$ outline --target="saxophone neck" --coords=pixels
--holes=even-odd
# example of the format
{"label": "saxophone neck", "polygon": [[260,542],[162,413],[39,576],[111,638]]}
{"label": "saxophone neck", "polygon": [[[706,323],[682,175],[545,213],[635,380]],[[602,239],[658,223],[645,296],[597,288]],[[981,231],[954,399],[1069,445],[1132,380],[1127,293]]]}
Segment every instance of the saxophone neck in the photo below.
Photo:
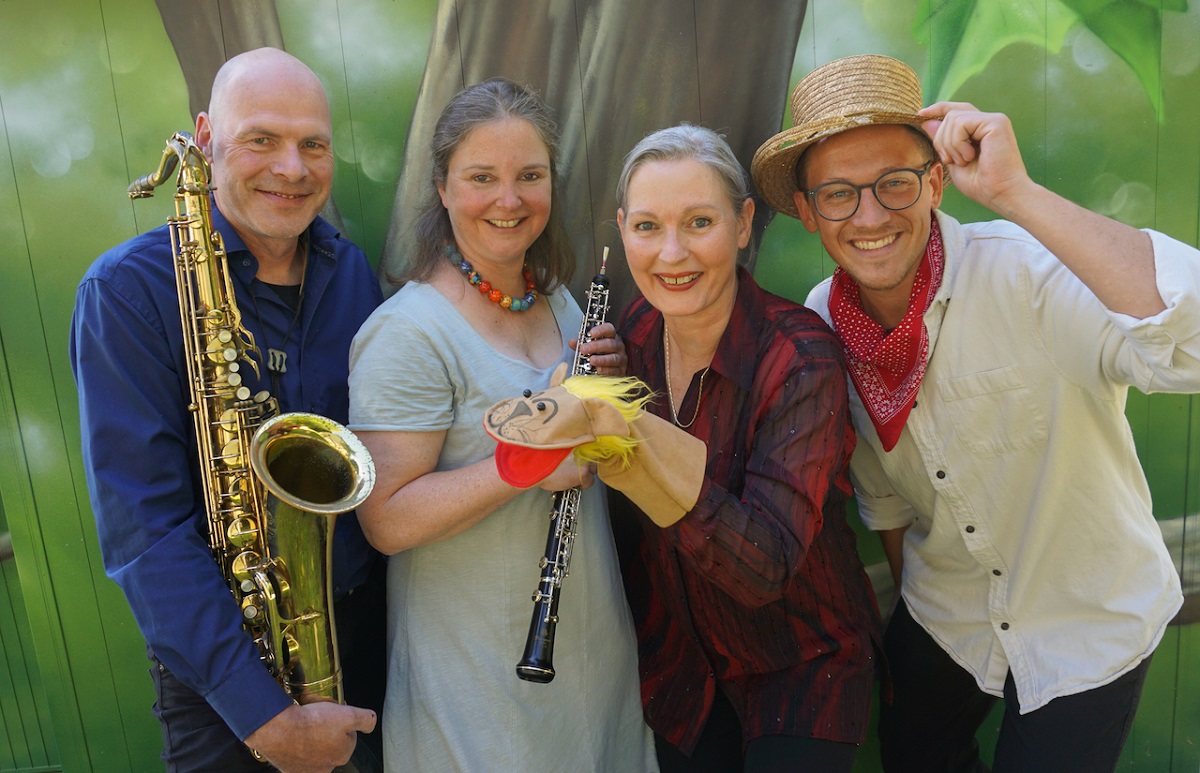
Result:
{"label": "saxophone neck", "polygon": [[154,189],[164,183],[178,170],[177,186],[180,191],[207,196],[212,189],[211,182],[211,169],[208,161],[190,133],[180,131],[172,135],[167,141],[157,169],[153,172],[137,179],[128,188],[128,196],[135,199],[153,196]]}

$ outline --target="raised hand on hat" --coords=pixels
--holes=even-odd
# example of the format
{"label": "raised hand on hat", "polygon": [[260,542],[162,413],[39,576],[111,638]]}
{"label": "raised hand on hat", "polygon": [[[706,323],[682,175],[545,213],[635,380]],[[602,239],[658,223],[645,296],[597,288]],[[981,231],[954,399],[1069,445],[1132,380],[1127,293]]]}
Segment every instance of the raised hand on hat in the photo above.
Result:
{"label": "raised hand on hat", "polygon": [[929,119],[922,127],[933,139],[934,148],[949,167],[953,183],[965,195],[1025,229],[1077,276],[1109,310],[1144,319],[1166,309],[1156,284],[1153,248],[1149,236],[1137,229],[1088,210],[1039,185],[1028,176],[1018,148],[1011,122],[1003,113],[983,113],[968,103],[939,102],[918,112]]}
{"label": "raised hand on hat", "polygon": [[947,166],[954,185],[966,196],[1008,219],[1014,219],[1024,201],[1036,187],[1026,170],[1010,120],[1005,114],[981,112],[969,103],[953,102],[939,102],[920,111],[918,115],[930,118],[922,127],[931,136],[936,151]]}

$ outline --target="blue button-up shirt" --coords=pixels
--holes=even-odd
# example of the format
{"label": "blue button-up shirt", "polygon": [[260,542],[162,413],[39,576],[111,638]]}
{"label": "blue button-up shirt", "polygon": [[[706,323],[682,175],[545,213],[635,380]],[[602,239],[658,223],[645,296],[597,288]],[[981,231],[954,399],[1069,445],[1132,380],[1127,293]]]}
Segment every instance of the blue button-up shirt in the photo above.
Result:
{"label": "blue button-up shirt", "polygon": [[[266,670],[249,636],[241,628],[239,610],[209,549],[195,433],[189,410],[190,396],[169,230],[164,226],[127,241],[102,255],[88,270],[78,289],[69,350],[79,393],[83,456],[106,572],[124,590],[140,628],[155,656],[210,703],[242,740],[292,702]],[[252,392],[267,388],[279,399],[281,411],[310,411],[344,423],[348,417],[348,351],[353,334],[381,300],[380,287],[363,253],[319,217],[308,230],[309,250],[299,316],[272,289],[255,278],[258,262],[214,205],[213,226],[223,237],[242,320],[264,357],[257,377],[248,366],[241,371]],[[338,594],[363,581],[373,556],[353,513],[340,516],[335,536],[333,581]],[[286,371],[273,383],[264,361],[269,347],[286,352]]]}

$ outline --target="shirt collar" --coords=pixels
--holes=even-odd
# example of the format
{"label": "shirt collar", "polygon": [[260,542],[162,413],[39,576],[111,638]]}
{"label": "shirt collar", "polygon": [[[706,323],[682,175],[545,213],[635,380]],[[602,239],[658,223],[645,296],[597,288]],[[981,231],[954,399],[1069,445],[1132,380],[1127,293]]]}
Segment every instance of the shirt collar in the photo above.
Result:
{"label": "shirt collar", "polygon": [[961,257],[964,251],[964,236],[960,223],[952,217],[938,210],[933,210],[942,234],[944,253],[944,264],[942,280],[930,307],[946,305],[949,301],[954,287],[954,280],[961,264]]}
{"label": "shirt collar", "polygon": [[711,368],[725,378],[747,391],[752,388],[758,363],[757,347],[751,344],[759,337],[759,328],[765,320],[765,306],[763,302],[763,292],[746,269],[739,265],[737,269],[738,290],[730,319],[722,335],[713,358]]}
{"label": "shirt collar", "polygon": [[960,223],[952,217],[938,210],[934,210],[942,233],[944,256],[943,276],[940,286],[923,318],[929,342],[929,357],[931,360],[941,333],[940,329],[953,293],[957,274],[961,267],[965,248],[965,237]]}
{"label": "shirt collar", "polygon": [[[220,234],[232,270],[248,282],[257,274],[257,258],[248,249],[236,230],[220,210],[213,196],[210,209],[213,228]],[[308,257],[310,264],[315,261],[335,261],[336,251],[332,242],[339,237],[339,231],[319,215],[308,228],[309,246]],[[234,254],[238,254],[238,259],[234,259]]]}
{"label": "shirt collar", "polygon": [[[765,318],[764,293],[746,269],[740,265],[736,268],[738,283],[737,294],[730,319],[721,337],[711,365],[712,370],[746,390],[752,387],[757,364],[756,347],[750,344],[759,336],[759,327]],[[623,334],[628,341],[644,350],[661,350],[663,330],[663,319],[661,313],[647,303],[642,295],[638,299],[647,306],[646,313],[638,316],[633,325]]]}
{"label": "shirt collar", "polygon": [[210,201],[210,212],[214,229],[220,233],[226,253],[231,255],[236,252],[247,251],[247,247],[234,228],[220,210],[214,196]]}

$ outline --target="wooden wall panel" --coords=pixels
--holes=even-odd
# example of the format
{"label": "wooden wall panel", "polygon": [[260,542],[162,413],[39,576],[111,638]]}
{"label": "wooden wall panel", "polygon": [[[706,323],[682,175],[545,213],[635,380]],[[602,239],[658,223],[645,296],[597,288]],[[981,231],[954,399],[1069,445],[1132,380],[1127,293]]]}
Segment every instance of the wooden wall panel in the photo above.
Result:
{"label": "wooden wall panel", "polygon": [[15,563],[10,561],[0,561],[0,683],[7,682],[10,690],[0,690],[0,769],[49,769],[57,767],[58,757],[52,722],[46,701]]}

